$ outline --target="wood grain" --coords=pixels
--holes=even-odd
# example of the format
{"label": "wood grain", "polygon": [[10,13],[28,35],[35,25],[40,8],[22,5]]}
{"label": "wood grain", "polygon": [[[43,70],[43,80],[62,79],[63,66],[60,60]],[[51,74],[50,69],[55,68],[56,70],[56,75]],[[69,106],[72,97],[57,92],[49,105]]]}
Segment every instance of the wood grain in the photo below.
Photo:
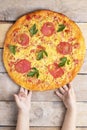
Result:
{"label": "wood grain", "polygon": [[[11,100],[13,101],[14,99],[13,95],[14,93],[18,93],[19,89],[19,86],[14,83],[9,77],[6,73],[0,73],[0,101],[10,101],[8,100],[12,101]],[[77,101],[87,101],[87,75],[77,75],[76,78],[71,82],[73,83],[71,83],[75,90],[76,95],[77,99]],[[55,95],[54,90],[50,90],[52,91],[38,92],[33,92],[32,101],[38,101],[38,102],[42,101],[46,102],[44,101],[60,101],[58,97]]]}
{"label": "wood grain", "polygon": [[38,1],[34,0],[26,0],[28,1],[23,0],[17,1],[18,0],[13,1],[9,0],[4,0],[4,1],[0,3],[0,20],[9,21],[14,21],[19,17],[25,14],[34,10],[43,9],[48,9],[62,13],[66,15],[72,19],[78,22],[87,22],[87,9],[86,4],[87,6],[87,1],[85,0],[79,1],[78,3],[78,0],[72,0],[74,1],[67,0],[63,0],[65,1],[61,0],[60,1],[58,0],[43,0],[45,1],[37,0]]}
{"label": "wood grain", "polygon": [[[31,130],[46,130],[60,130],[59,128],[50,126],[60,126],[62,123],[64,116],[65,110],[63,104],[60,102],[56,102],[61,100],[54,94],[54,91],[47,91],[45,92],[33,92],[32,101],[32,108],[31,112],[30,125],[33,126],[49,126],[47,127],[32,127]],[[18,92],[19,91],[19,87],[14,83],[13,82],[6,73],[1,73],[2,72],[6,72],[3,66],[2,59],[2,49],[0,49],[0,121],[0,125],[6,126],[13,126],[16,124],[17,114],[17,110],[16,106],[14,102],[9,102],[9,100],[12,101],[14,100],[13,95],[13,94]],[[87,74],[87,68],[86,70],[87,62],[87,57],[85,57],[85,61],[82,68],[80,72],[81,75],[79,75],[74,79],[72,83],[71,83],[74,88],[76,93],[77,101],[82,101],[77,103],[79,109],[78,112],[77,117],[77,121],[76,125],[79,126],[87,126],[86,119],[87,121],[87,103],[83,101],[87,101],[87,85],[86,81],[87,79],[87,75],[82,75],[82,73],[85,74]],[[13,23],[0,23],[0,43],[0,47],[3,48],[4,38],[5,40],[5,35],[7,31],[12,24]],[[86,49],[87,47],[87,32],[85,27],[87,26],[87,23],[80,23],[78,24],[82,31],[85,38],[86,44]],[[0,127],[0,130],[13,130],[13,128],[11,127]],[[75,130],[86,130],[87,128],[78,128]],[[87,51],[86,54],[87,56]],[[51,117],[52,115],[52,119]],[[3,102],[4,101],[6,102]]]}
{"label": "wood grain", "polygon": [[13,24],[9,23],[6,23],[2,22],[4,23],[0,22],[0,47],[2,47],[4,43],[5,36],[8,30],[11,26]]}
{"label": "wood grain", "polygon": [[[9,28],[11,27],[12,23],[2,23],[4,22],[0,23],[0,48],[2,48],[4,44],[4,42],[5,36]],[[85,39],[86,47],[87,50],[87,28],[86,30],[87,23],[77,23],[77,24],[80,28],[82,32]]]}
{"label": "wood grain", "polygon": [[[19,0],[12,1],[8,0],[4,0],[4,1],[0,3],[0,20],[9,21],[14,21],[19,17],[31,11],[39,9],[49,9],[60,12],[66,15],[77,22],[87,22],[87,1],[85,0],[79,1],[75,0],[71,1],[67,0],[60,0],[62,1],[56,0],[43,0],[45,1],[37,0],[31,0],[27,1],[23,0],[17,1]],[[65,114],[65,110],[63,104],[59,102],[56,101],[60,101],[58,97],[54,95],[54,91],[47,91],[45,92],[33,92],[32,101],[32,108],[31,112],[30,125],[36,127],[31,127],[31,130],[60,130],[60,128],[54,126],[60,126],[62,123]],[[6,72],[3,66],[2,59],[2,50],[0,50],[0,126],[0,130],[15,130],[15,127],[10,127],[16,125],[17,113],[17,108],[15,103],[13,102],[9,102],[9,100],[14,100],[13,95],[13,94],[18,92],[19,88],[7,75],[6,73],[1,73],[2,72]],[[87,75],[82,75],[83,72],[83,74],[87,74],[87,57],[86,55],[85,61],[79,75],[73,80],[72,84],[74,87],[76,93],[77,101],[81,101],[82,102],[77,102],[77,106],[78,110],[77,119],[76,125],[81,127],[75,129],[78,130],[87,130],[87,85],[86,81],[87,79]],[[6,33],[9,28],[12,24],[13,23],[0,23],[0,48],[3,48],[3,45]],[[85,39],[86,45],[86,50],[87,48],[87,31],[86,26],[87,28],[87,23],[78,23],[78,24],[82,31]],[[5,127],[1,127],[1,126],[3,126]]]}
{"label": "wood grain", "polygon": [[[32,102],[31,104],[30,121],[30,126],[60,126],[62,125],[65,113],[65,109],[63,104],[60,102]],[[17,114],[17,110],[15,102],[0,102],[0,124],[6,126],[4,125],[9,126],[14,126],[16,124]],[[77,117],[76,126],[87,126],[87,103],[83,102],[77,102],[77,108],[80,108],[77,111]]]}
{"label": "wood grain", "polygon": [[[61,130],[60,127],[30,127],[30,130]],[[0,130],[15,130],[15,127],[0,127]],[[76,130],[87,130],[87,128],[76,128]]]}

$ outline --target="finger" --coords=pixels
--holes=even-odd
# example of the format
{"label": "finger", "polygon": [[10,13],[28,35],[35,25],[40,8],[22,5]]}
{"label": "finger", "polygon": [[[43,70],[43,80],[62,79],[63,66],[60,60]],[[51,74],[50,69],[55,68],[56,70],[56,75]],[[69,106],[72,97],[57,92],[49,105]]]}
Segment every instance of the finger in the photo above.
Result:
{"label": "finger", "polygon": [[24,88],[22,86],[20,89],[20,92],[24,92]]}
{"label": "finger", "polygon": [[61,87],[60,86],[59,90],[61,93],[62,94],[66,93],[65,92],[65,90]]}
{"label": "finger", "polygon": [[33,91],[29,91],[28,95],[28,99],[29,97],[31,100],[32,92]]}
{"label": "finger", "polygon": [[18,95],[19,99],[22,98],[26,97],[27,95],[26,96],[25,92],[20,92]]}
{"label": "finger", "polygon": [[64,85],[63,88],[65,91],[68,91],[69,87],[68,89],[67,85]]}
{"label": "finger", "polygon": [[72,93],[74,93],[74,88],[72,86],[70,89],[71,94]]}
{"label": "finger", "polygon": [[56,95],[61,99],[63,99],[63,95],[57,90],[56,92],[55,90]]}
{"label": "finger", "polygon": [[71,89],[71,87],[70,83],[66,85],[68,86],[67,87],[70,89]]}
{"label": "finger", "polygon": [[28,94],[28,90],[26,88],[24,91],[26,95]]}
{"label": "finger", "polygon": [[17,94],[14,94],[15,100],[18,105],[19,103],[19,99]]}

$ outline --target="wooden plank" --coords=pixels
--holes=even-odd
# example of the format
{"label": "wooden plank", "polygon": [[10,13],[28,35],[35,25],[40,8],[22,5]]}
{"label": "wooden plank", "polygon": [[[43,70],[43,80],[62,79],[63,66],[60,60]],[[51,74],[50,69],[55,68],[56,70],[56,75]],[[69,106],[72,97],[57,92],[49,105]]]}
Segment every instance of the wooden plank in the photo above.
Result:
{"label": "wooden plank", "polygon": [[0,21],[0,47],[2,47],[4,43],[5,36],[7,32],[7,31],[12,24],[10,23],[1,23]]}
{"label": "wooden plank", "polygon": [[[87,12],[87,9],[86,4],[87,6],[87,1],[85,0],[79,1],[79,5],[78,2],[78,0],[71,0],[73,1],[66,0],[62,1],[64,0],[61,0],[61,4],[59,5],[59,4],[59,0],[55,0],[57,1],[56,6],[58,11],[66,15],[72,19],[73,20],[77,22],[87,22],[87,14],[86,16]],[[58,8],[60,6],[59,10]]]}
{"label": "wooden plank", "polygon": [[0,72],[6,72],[5,67],[4,69],[3,59],[3,55],[2,57],[3,53],[3,49],[0,49]]}
{"label": "wooden plank", "polygon": [[[18,93],[19,89],[19,88],[9,77],[6,73],[0,73],[0,101],[5,100],[5,101],[12,100],[13,102],[14,98],[13,95],[14,93]],[[71,83],[75,90],[77,101],[87,101],[87,81],[86,83],[87,79],[87,75],[77,75],[76,78],[71,82],[73,83]],[[60,101],[58,97],[55,95],[54,90],[49,90],[51,91],[39,92],[33,92],[32,99],[32,101]]]}
{"label": "wooden plank", "polygon": [[[14,21],[19,17],[25,14],[35,10],[42,9],[48,9],[53,10],[57,9],[56,5],[56,1],[55,3],[56,0],[45,0],[43,1],[39,0],[35,1],[37,0],[33,0],[25,1],[26,0],[16,1],[18,0],[12,1],[6,0],[2,2],[1,1],[0,8],[3,8],[1,9],[3,10],[0,9],[0,20],[7,21]],[[4,6],[5,5],[7,6]]]}
{"label": "wooden plank", "polygon": [[[1,49],[3,46],[6,33],[10,27],[11,27],[12,23],[5,23],[1,22],[0,25],[0,45]],[[80,28],[83,34],[83,35],[85,39],[86,47],[87,50],[87,28],[86,30],[87,23],[77,23],[77,24]]]}
{"label": "wooden plank", "polygon": [[[65,110],[64,105],[60,102],[32,102],[31,104],[30,121],[30,126],[60,126],[62,125],[65,114]],[[12,126],[16,125],[17,115],[17,108],[15,102],[0,102],[0,124],[5,126]],[[77,111],[77,117],[76,126],[86,126],[87,128],[87,103],[85,102],[78,102],[77,104],[77,108],[80,108]]]}
{"label": "wooden plank", "polygon": [[[87,74],[87,49],[86,51],[86,55],[84,61],[84,62],[79,73],[83,73]],[[0,72],[6,72],[6,70],[5,70],[2,57],[3,49],[0,49]]]}
{"label": "wooden plank", "polygon": [[[87,49],[86,52],[83,65],[82,64],[81,70],[77,73],[82,73],[86,74],[87,72]],[[2,68],[3,68],[3,67],[2,66]]]}
{"label": "wooden plank", "polygon": [[[60,127],[30,127],[30,130],[61,130]],[[15,127],[0,127],[0,130],[15,130]],[[76,128],[76,130],[87,130],[87,128]]]}
{"label": "wooden plank", "polygon": [[[15,0],[15,1],[4,0],[4,1],[0,3],[0,20],[13,21],[15,20],[22,15],[31,11],[39,9],[49,9],[51,10],[60,12],[66,15],[74,20],[78,22],[87,22],[87,9],[86,4],[87,6],[87,1],[85,0],[80,1],[78,5],[78,0],[72,0],[74,1],[65,0],[63,3],[63,0],[59,1],[60,0],[45,0],[43,1],[39,0],[35,1],[37,0],[31,0],[27,1],[23,0],[19,1]],[[4,6],[5,5],[7,6]]]}
{"label": "wooden plank", "polygon": [[77,23],[77,24],[80,28],[84,37],[86,46],[86,50],[87,48],[87,28],[86,30],[87,23]]}

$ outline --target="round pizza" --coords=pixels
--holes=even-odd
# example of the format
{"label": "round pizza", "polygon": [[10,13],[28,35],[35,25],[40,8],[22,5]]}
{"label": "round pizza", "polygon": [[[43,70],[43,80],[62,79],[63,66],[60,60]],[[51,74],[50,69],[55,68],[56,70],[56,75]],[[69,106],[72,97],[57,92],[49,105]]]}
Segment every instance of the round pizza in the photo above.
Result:
{"label": "round pizza", "polygon": [[5,67],[10,77],[19,85],[29,90],[38,90],[40,91],[49,90],[53,89],[58,88],[72,81],[72,80],[76,75],[80,69],[82,65],[84,59],[85,53],[85,46],[84,39],[81,32],[79,28],[74,22],[64,15],[59,13],[47,10],[39,10],[41,11],[36,11],[23,16],[16,21],[12,26],[7,33],[4,46],[3,58]]}

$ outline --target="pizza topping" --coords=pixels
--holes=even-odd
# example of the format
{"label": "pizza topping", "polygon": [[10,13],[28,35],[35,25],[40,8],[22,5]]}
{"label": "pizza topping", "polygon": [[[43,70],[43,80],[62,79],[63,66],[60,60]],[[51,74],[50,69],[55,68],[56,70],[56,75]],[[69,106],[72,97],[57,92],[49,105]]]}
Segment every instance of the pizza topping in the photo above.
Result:
{"label": "pizza topping", "polygon": [[39,60],[40,60],[45,56],[43,55],[48,56],[47,52],[44,50],[40,50],[37,55],[36,59]]}
{"label": "pizza topping", "polygon": [[61,32],[62,31],[65,29],[65,25],[64,24],[60,24],[59,23],[57,32]]}
{"label": "pizza topping", "polygon": [[53,23],[51,22],[48,22],[44,23],[44,24],[41,29],[41,31],[44,35],[45,36],[50,36],[54,33],[55,29]]}
{"label": "pizza topping", "polygon": [[35,35],[38,31],[37,27],[36,29],[36,24],[34,24],[30,29],[29,31],[31,36]]}
{"label": "pizza topping", "polygon": [[70,60],[67,59],[67,57],[64,57],[60,58],[60,63],[58,65],[59,67],[63,67],[67,62],[67,65],[69,65]]}
{"label": "pizza topping", "polygon": [[19,28],[15,28],[17,29],[14,29],[11,35],[12,35],[12,41],[15,42],[16,42],[17,38],[16,38],[18,34],[20,29]]}
{"label": "pizza topping", "polygon": [[16,42],[17,42],[23,46],[27,46],[29,43],[29,36],[27,34],[23,33],[24,34],[20,34],[16,36]]}
{"label": "pizza topping", "polygon": [[66,42],[60,42],[60,44],[58,44],[56,49],[58,53],[65,55],[70,54],[72,51],[72,45],[70,43]]}
{"label": "pizza topping", "polygon": [[31,64],[28,60],[24,59],[23,59],[19,61],[15,64],[15,70],[20,73],[24,73],[28,72],[31,68]]}
{"label": "pizza topping", "polygon": [[79,60],[77,59],[72,60],[74,61],[75,65],[79,63]]}
{"label": "pizza topping", "polygon": [[26,19],[29,20],[31,19],[30,15],[26,15]]}
{"label": "pizza topping", "polygon": [[10,61],[8,65],[11,67],[15,64],[14,63],[13,61]]}
{"label": "pizza topping", "polygon": [[71,36],[68,40],[68,42],[72,42],[77,38],[72,37]]}
{"label": "pizza topping", "polygon": [[38,19],[42,16],[34,14],[33,17],[36,19]]}
{"label": "pizza topping", "polygon": [[30,52],[31,53],[35,53],[37,51],[35,49],[31,49]]}
{"label": "pizza topping", "polygon": [[53,20],[58,22],[59,20],[59,19],[56,15],[55,17],[54,15]]}
{"label": "pizza topping", "polygon": [[67,65],[71,64],[70,63],[70,60],[67,60]]}
{"label": "pizza topping", "polygon": [[71,32],[69,31],[71,30],[67,29],[65,31],[67,34]]}
{"label": "pizza topping", "polygon": [[17,29],[14,29],[12,34],[13,38],[17,35],[20,29],[19,28],[15,28]]}
{"label": "pizza topping", "polygon": [[37,68],[33,67],[31,71],[27,74],[28,77],[32,77],[36,76],[38,79],[39,74],[39,70],[38,72]]}
{"label": "pizza topping", "polygon": [[8,45],[8,47],[11,53],[13,53],[15,56],[16,50],[16,46],[14,45]]}
{"label": "pizza topping", "polygon": [[45,47],[40,45],[37,45],[37,49],[40,50],[45,50]]}
{"label": "pizza topping", "polygon": [[62,76],[64,74],[64,70],[62,68],[58,67],[58,65],[59,64],[55,63],[50,65],[49,64],[48,69],[50,73],[54,78],[58,78]]}
{"label": "pizza topping", "polygon": [[73,45],[74,49],[78,49],[80,46],[80,44],[78,43],[76,43]]}

